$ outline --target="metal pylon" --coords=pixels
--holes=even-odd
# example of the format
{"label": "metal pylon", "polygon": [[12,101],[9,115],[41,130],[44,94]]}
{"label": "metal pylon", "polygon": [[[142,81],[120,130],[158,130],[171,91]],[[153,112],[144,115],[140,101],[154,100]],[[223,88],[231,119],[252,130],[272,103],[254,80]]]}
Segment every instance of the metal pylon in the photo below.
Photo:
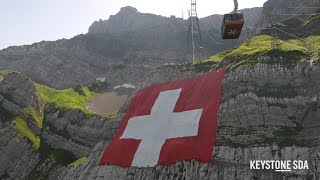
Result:
{"label": "metal pylon", "polygon": [[268,20],[269,26],[271,29],[272,43],[271,41],[273,48],[279,48],[280,43],[279,42],[278,38],[278,34],[274,24],[272,15],[269,12],[268,16]]}
{"label": "metal pylon", "polygon": [[[191,0],[191,9],[189,12],[189,25],[187,38],[186,49],[185,53],[186,53],[187,60],[190,62],[189,58],[190,59],[193,61],[191,62],[195,62],[204,58],[204,50],[200,26],[199,24],[199,20],[197,14],[197,5],[196,0]],[[190,57],[191,54],[191,58]]]}

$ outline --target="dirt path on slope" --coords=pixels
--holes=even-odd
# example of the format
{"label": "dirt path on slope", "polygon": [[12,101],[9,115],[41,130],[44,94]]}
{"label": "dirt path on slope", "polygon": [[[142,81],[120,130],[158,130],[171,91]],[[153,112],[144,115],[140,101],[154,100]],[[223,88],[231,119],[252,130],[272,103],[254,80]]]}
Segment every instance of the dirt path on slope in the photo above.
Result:
{"label": "dirt path on slope", "polygon": [[117,93],[113,92],[105,92],[107,93],[100,94],[93,97],[92,98],[87,104],[86,107],[93,112],[101,114],[110,114],[118,111],[121,106],[125,103],[128,97],[128,95],[118,95]]}

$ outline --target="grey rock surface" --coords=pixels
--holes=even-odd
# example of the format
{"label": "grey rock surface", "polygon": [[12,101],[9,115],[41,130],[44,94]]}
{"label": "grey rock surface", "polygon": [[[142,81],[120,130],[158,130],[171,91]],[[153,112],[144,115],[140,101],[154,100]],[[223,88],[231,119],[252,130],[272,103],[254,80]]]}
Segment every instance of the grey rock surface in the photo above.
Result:
{"label": "grey rock surface", "polygon": [[33,147],[23,139],[19,139],[11,129],[10,125],[4,124],[0,122],[0,179],[26,179],[36,165],[40,160],[39,153],[35,151]]}
{"label": "grey rock surface", "polygon": [[3,74],[4,78],[0,83],[0,95],[9,101],[23,108],[28,106],[29,105],[33,106],[37,108],[40,108],[42,101],[33,83],[30,79],[23,75],[17,72],[7,72]]}
{"label": "grey rock surface", "polygon": [[[87,156],[86,162],[82,165],[75,167],[60,164],[47,158],[41,159],[41,155],[33,149],[30,143],[23,139],[17,138],[9,121],[1,121],[1,162],[0,175],[5,179],[14,179],[18,176],[25,180],[29,177],[42,177],[42,179],[189,179],[248,179],[252,178],[269,179],[314,179],[319,178],[319,145],[320,135],[318,129],[320,122],[319,100],[320,94],[318,83],[320,75],[319,64],[300,63],[293,68],[288,68],[278,65],[258,64],[252,67],[242,67],[226,73],[222,86],[222,102],[219,109],[218,118],[217,140],[211,162],[204,164],[195,161],[187,162],[180,162],[169,167],[160,166],[153,168],[122,168],[114,166],[97,166],[104,150],[115,134],[122,118],[125,114],[132,98],[119,110],[118,116],[111,121],[99,116],[88,116],[78,110],[62,110],[52,105],[47,105],[44,111],[46,117],[40,134],[44,142],[54,149],[60,149],[70,152],[78,158]],[[278,173],[268,170],[249,170],[249,161],[258,159],[301,160],[307,160],[309,164],[309,170],[297,170],[287,173]],[[137,86],[138,90],[145,87],[160,83],[197,76],[203,74],[174,66],[164,66],[156,69],[144,80]],[[20,109],[17,113],[23,112],[21,104],[2,98],[2,108],[11,107]],[[37,91],[31,91],[33,95],[37,95]],[[41,98],[38,102],[29,100],[30,103],[41,102]],[[9,82],[5,79],[0,83]],[[21,161],[26,162],[22,166]]]}
{"label": "grey rock surface", "polygon": [[[85,164],[78,167],[61,168],[54,173],[59,174],[58,179],[173,179],[258,179],[268,180],[273,179],[319,179],[319,167],[320,163],[319,150],[319,142],[320,134],[317,130],[320,122],[318,80],[320,76],[319,65],[313,65],[302,63],[291,69],[275,65],[268,65],[258,64],[252,67],[241,67],[233,71],[226,73],[223,83],[223,96],[218,115],[217,143],[214,149],[211,162],[204,164],[195,161],[189,162],[180,162],[168,167],[160,166],[153,168],[123,168],[115,166],[97,166],[104,150],[110,141],[112,133],[107,140],[100,141],[91,152]],[[270,170],[249,170],[249,160],[308,160],[309,170],[296,170],[286,173],[280,173]],[[158,83],[195,76],[199,73],[165,67],[155,70],[148,78],[140,84],[140,88]],[[123,108],[116,121],[120,121],[128,106],[129,101]],[[273,92],[281,93],[281,97],[276,96]]]}
{"label": "grey rock surface", "polygon": [[119,123],[106,118],[92,115],[87,115],[79,110],[60,110],[53,106],[48,105],[45,110],[46,118],[44,124],[44,126],[49,128],[44,128],[42,133],[43,137],[48,144],[52,147],[56,149],[63,149],[73,153],[77,158],[80,158],[88,155],[95,145],[105,136],[107,131],[112,134],[116,131],[117,125],[114,129],[114,124],[118,125]]}
{"label": "grey rock surface", "polygon": [[39,132],[39,128],[33,119],[26,114],[23,109],[28,106],[32,106],[39,109],[42,105],[42,101],[38,93],[31,80],[22,74],[15,72],[5,71],[0,71],[0,73],[3,78],[0,82],[0,179],[26,179],[36,165],[40,160],[39,154],[26,139],[17,137],[17,132],[13,129],[12,118],[19,115],[27,118],[27,123],[35,132]]}
{"label": "grey rock surface", "polygon": [[[275,24],[280,22],[286,19],[294,17],[297,15],[302,15],[301,17],[308,17],[303,15],[303,14],[310,14],[315,13],[320,5],[320,2],[317,0],[308,0],[310,1],[298,0],[294,1],[290,0],[269,0],[265,3],[264,3],[262,15],[259,21],[258,26],[261,27],[265,27],[269,25],[270,23]],[[308,31],[304,33],[308,34]]]}
{"label": "grey rock surface", "polygon": [[[1,78],[0,85],[0,179],[46,179],[50,176],[55,177],[50,172],[68,165],[64,164],[52,158],[54,153],[59,154],[71,153],[76,159],[88,155],[96,144],[104,137],[113,135],[117,129],[119,122],[110,120],[102,116],[87,114],[79,110],[62,110],[50,104],[44,108],[44,103],[39,94],[33,82],[28,78],[20,73],[8,71],[0,71]],[[40,148],[36,149],[28,138],[21,136],[14,126],[13,120],[18,116],[22,118],[30,130],[22,130],[27,131],[40,139]],[[45,117],[43,123],[43,127],[39,127],[34,118],[25,111],[26,107],[32,107],[39,111],[43,112]],[[65,154],[69,159],[71,154]]]}

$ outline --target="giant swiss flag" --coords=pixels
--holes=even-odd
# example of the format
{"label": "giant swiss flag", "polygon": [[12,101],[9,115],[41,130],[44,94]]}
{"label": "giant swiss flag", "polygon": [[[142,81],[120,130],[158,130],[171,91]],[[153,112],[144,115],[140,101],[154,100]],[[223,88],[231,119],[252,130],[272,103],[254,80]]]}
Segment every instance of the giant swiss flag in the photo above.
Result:
{"label": "giant swiss flag", "polygon": [[205,163],[210,161],[216,139],[216,125],[218,108],[221,101],[221,84],[225,71],[225,67],[221,69],[193,78],[167,83],[159,84],[139,91],[133,100],[126,114],[121,123],[119,130],[114,138],[104,152],[100,161],[100,165],[110,164],[125,167],[131,166],[142,167],[152,167],[158,165],[170,165],[180,161],[196,160]]}

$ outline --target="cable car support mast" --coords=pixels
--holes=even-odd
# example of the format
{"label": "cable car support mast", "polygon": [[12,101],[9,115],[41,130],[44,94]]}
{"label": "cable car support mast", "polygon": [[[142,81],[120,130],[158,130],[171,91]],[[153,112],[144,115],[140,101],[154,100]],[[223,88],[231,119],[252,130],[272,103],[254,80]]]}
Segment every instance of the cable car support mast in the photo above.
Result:
{"label": "cable car support mast", "polygon": [[192,62],[194,62],[197,60],[202,59],[204,55],[203,48],[203,44],[201,32],[200,28],[199,21],[197,14],[197,5],[196,0],[191,0],[191,9],[189,12],[189,25],[186,49],[186,56],[188,59],[188,52],[190,48],[189,45],[189,41],[191,38],[191,42],[192,48],[191,46],[192,52],[191,51],[192,56]]}

